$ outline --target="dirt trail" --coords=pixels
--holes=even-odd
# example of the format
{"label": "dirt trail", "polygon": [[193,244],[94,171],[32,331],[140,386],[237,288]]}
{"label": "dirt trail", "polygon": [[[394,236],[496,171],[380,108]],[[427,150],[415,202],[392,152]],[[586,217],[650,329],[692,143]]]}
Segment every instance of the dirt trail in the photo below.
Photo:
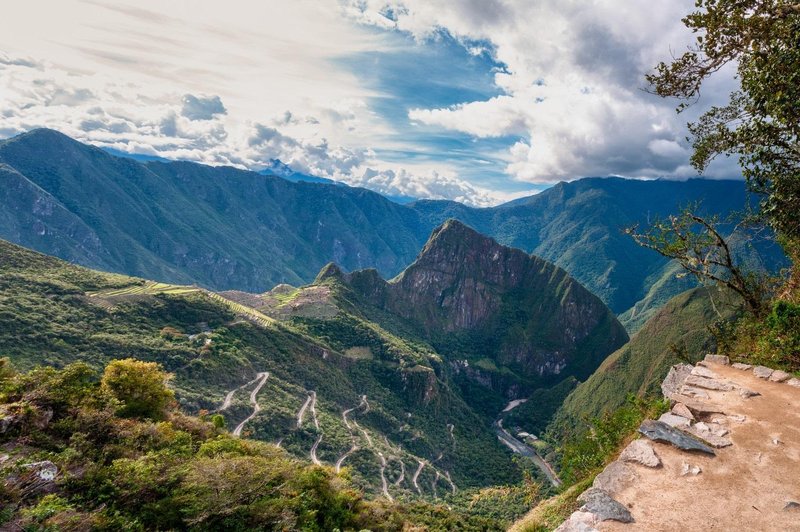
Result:
{"label": "dirt trail", "polygon": [[402,459],[398,458],[397,460],[399,461],[401,468],[401,473],[397,480],[393,483],[393,485],[398,486],[405,480],[405,465]]}
{"label": "dirt trail", "polygon": [[359,449],[357,445],[353,441],[351,448],[342,455],[337,461],[335,465],[335,469],[338,474],[341,470],[342,465],[346,459],[348,457],[354,452]]}
{"label": "dirt trail", "polygon": [[316,465],[322,465],[316,454],[317,449],[323,438],[323,434],[320,434],[310,450],[310,457],[312,462]]}
{"label": "dirt trail", "polygon": [[418,478],[420,474],[425,466],[425,462],[421,460],[418,460],[418,467],[414,474],[412,478],[412,482],[415,488],[421,496],[422,492],[418,482]]}
{"label": "dirt trail", "polygon": [[231,390],[227,393],[221,406],[218,410],[220,412],[228,409],[232,402],[233,397],[236,392],[253,384],[259,379],[261,374],[258,374],[258,376],[252,380],[238,387]]}
{"label": "dirt trail", "polygon": [[261,410],[257,400],[257,395],[265,383],[269,376],[268,372],[257,373],[257,377],[260,381],[250,394],[250,402],[253,406],[253,412],[235,428],[232,434],[235,436],[239,437],[244,426],[248,422]]}
{"label": "dirt trail", "polygon": [[[663,467],[652,469],[635,464],[638,480],[618,493],[615,498],[630,509],[636,522],[627,525],[611,521],[601,522],[596,528],[605,531],[649,530],[670,531],[699,530],[743,530],[800,531],[800,512],[783,510],[789,501],[800,502],[800,389],[784,383],[771,382],[755,377],[752,372],[710,363],[706,365],[723,380],[762,394],[751,398],[743,398],[737,389],[726,391],[705,390],[710,397],[699,402],[719,405],[726,416],[716,414],[710,417],[725,424],[733,445],[716,450],[716,456],[687,453],[665,444],[653,443],[653,447],[663,463]],[[681,476],[684,462],[702,469],[698,475]]]}
{"label": "dirt trail", "polygon": [[303,420],[305,412],[311,403],[312,397],[316,395],[313,391],[307,398],[303,405],[301,407],[297,414],[297,427],[298,429],[302,427]]}
{"label": "dirt trail", "polygon": [[389,494],[388,487],[388,483],[385,475],[385,471],[387,464],[386,460],[382,452],[377,452],[379,457],[381,465],[380,470],[380,474],[382,485],[382,489],[383,495],[390,501],[394,501],[393,497]]}

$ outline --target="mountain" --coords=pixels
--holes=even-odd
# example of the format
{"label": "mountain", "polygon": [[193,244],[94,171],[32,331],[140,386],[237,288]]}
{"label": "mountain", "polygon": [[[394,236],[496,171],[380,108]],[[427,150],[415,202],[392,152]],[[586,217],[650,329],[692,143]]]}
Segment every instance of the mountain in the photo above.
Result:
{"label": "mountain", "polygon": [[[276,442],[297,458],[349,468],[353,483],[374,497],[436,499],[448,492],[453,504],[466,504],[477,490],[499,484],[518,485],[529,468],[536,478],[543,474],[527,462],[515,462],[513,454],[496,437],[493,421],[508,400],[565,378],[586,377],[607,354],[626,341],[625,331],[603,303],[557,267],[517,250],[504,247],[453,220],[434,231],[416,262],[389,283],[371,269],[346,274],[334,264],[324,267],[314,283],[298,288],[280,284],[268,293],[212,292],[196,286],[168,284],[90,270],[0,240],[0,350],[20,370],[42,365],[62,367],[79,360],[99,370],[114,359],[129,357],[158,362],[174,375],[174,388],[181,407],[192,414],[206,410],[223,414],[230,428],[267,442]],[[402,310],[407,302],[418,306],[418,314]],[[479,310],[467,316],[465,302]]]}
{"label": "mountain", "polygon": [[[324,265],[332,260],[347,271],[376,267],[382,276],[392,277],[412,262],[432,230],[449,218],[456,218],[502,243],[554,262],[600,298],[634,330],[667,299],[692,286],[687,280],[675,283],[667,260],[634,244],[620,229],[659,216],[664,216],[691,202],[702,201],[704,211],[723,215],[744,208],[746,197],[742,181],[641,181],[618,178],[590,178],[559,184],[539,194],[493,208],[477,209],[453,202],[424,200],[402,205],[362,188],[302,182],[224,167],[210,167],[188,162],[133,161],[77,142],[52,130],[40,129],[0,142],[0,177],[5,188],[27,191],[20,197],[6,193],[0,205],[0,237],[90,267],[178,283],[194,283],[211,288],[262,292],[280,283],[301,284],[310,282]],[[781,252],[769,251],[767,264],[775,264]]]}
{"label": "mountain", "polygon": [[741,305],[735,295],[717,288],[699,287],[685,292],[673,298],[651,318],[644,325],[625,345],[610,355],[591,376],[568,395],[554,417],[552,424],[554,430],[558,433],[570,432],[588,421],[623,406],[629,393],[640,397],[658,394],[660,385],[672,365],[682,362],[696,362],[706,353],[716,351],[715,339],[709,328],[718,320],[729,320],[740,313]]}
{"label": "mountain", "polygon": [[262,175],[271,176],[275,176],[283,178],[293,182],[307,182],[333,185],[346,186],[344,183],[337,182],[333,180],[296,172],[290,167],[278,159],[271,159],[268,166],[258,172]]}

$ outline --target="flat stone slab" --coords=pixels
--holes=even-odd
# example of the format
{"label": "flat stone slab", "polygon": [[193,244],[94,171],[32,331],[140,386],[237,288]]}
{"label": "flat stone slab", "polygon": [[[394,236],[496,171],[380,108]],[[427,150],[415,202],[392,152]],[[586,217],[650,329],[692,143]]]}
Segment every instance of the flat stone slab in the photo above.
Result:
{"label": "flat stone slab", "polygon": [[686,364],[676,364],[671,367],[668,374],[661,385],[662,394],[667,398],[674,394],[679,392],[684,381],[691,373],[693,366]]}
{"label": "flat stone slab", "polygon": [[589,512],[585,512],[578,510],[580,511],[573,512],[568,519],[557,528],[556,527],[555,532],[599,532],[594,526],[600,522],[597,516]]}
{"label": "flat stone slab", "polygon": [[682,403],[696,416],[701,417],[713,414],[725,414],[724,409],[720,406],[710,402],[698,401],[690,397],[682,395],[674,395],[669,398],[673,401]]}
{"label": "flat stone slab", "polygon": [[735,363],[731,365],[733,368],[741,370],[750,370],[753,366],[749,364],[741,363]]}
{"label": "flat stone slab", "polygon": [[646,439],[639,439],[631,442],[623,451],[620,455],[620,460],[627,462],[631,462],[638,463],[647,467],[655,468],[661,466],[661,461],[655,452],[652,445]]}
{"label": "flat stone slab", "polygon": [[730,360],[728,356],[723,355],[705,354],[704,361],[706,362],[724,365],[730,365]]}
{"label": "flat stone slab", "polygon": [[784,382],[790,379],[792,375],[788,373],[781,370],[776,370],[769,376],[769,380],[775,382]]}
{"label": "flat stone slab", "polygon": [[756,377],[764,379],[768,379],[772,374],[774,370],[770,368],[763,366],[755,366],[753,369],[753,373]]}
{"label": "flat stone slab", "polygon": [[690,422],[687,418],[670,413],[665,413],[660,416],[659,421],[667,424],[673,427],[680,428],[685,428],[690,426]]}
{"label": "flat stone slab", "polygon": [[579,509],[584,512],[589,512],[597,516],[600,521],[612,520],[624,523],[630,523],[634,521],[633,517],[627,508],[613,498],[610,494],[603,490],[598,488],[592,487],[581,494],[576,500],[584,505]]}
{"label": "flat stone slab", "polygon": [[800,388],[800,379],[796,378],[790,378],[786,383],[791,386]]}
{"label": "flat stone slab", "polygon": [[690,386],[685,385],[681,387],[680,392],[683,395],[694,398],[699,399],[709,399],[710,397],[708,393],[702,389]]}
{"label": "flat stone slab", "polygon": [[650,420],[644,420],[639,428],[639,432],[649,439],[657,441],[671,444],[682,450],[691,451],[697,451],[712,455],[716,454],[712,447],[696,437],[660,421]]}
{"label": "flat stone slab", "polygon": [[718,374],[707,368],[702,366],[695,366],[692,370],[690,375],[699,377],[703,377],[711,379],[718,379],[720,378]]}
{"label": "flat stone slab", "polygon": [[596,476],[591,487],[603,490],[612,496],[616,495],[631,485],[637,482],[639,478],[634,468],[627,464],[621,461],[614,461],[606,466],[602,472]]}
{"label": "flat stone slab", "polygon": [[733,389],[733,385],[711,378],[700,377],[695,375],[689,375],[684,382],[684,386],[690,386],[717,391],[729,391]]}
{"label": "flat stone slab", "polygon": [[719,435],[707,429],[704,430],[705,425],[703,424],[700,428],[697,425],[689,427],[686,431],[700,439],[712,447],[717,448],[724,448],[732,445],[732,441],[725,437]]}
{"label": "flat stone slab", "polygon": [[691,421],[695,421],[695,418],[691,411],[685,404],[678,402],[672,407],[671,412],[675,415],[683,417]]}

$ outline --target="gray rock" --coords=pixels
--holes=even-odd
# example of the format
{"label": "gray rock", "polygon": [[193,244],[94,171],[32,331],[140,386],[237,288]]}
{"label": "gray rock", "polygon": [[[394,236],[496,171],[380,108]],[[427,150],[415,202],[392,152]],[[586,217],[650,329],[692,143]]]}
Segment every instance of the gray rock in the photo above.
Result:
{"label": "gray rock", "polygon": [[790,378],[786,383],[791,386],[800,388],[800,379],[796,378]]}
{"label": "gray rock", "polygon": [[693,421],[695,418],[691,411],[685,404],[678,402],[672,407],[671,412],[675,415],[683,417],[691,421]]}
{"label": "gray rock", "polygon": [[735,363],[731,365],[733,368],[741,370],[750,370],[752,367],[752,365],[743,363]]}
{"label": "gray rock", "polygon": [[684,387],[688,386],[692,386],[705,389],[717,391],[729,391],[733,389],[733,385],[715,379],[702,377],[694,375],[689,375],[684,382]]}
{"label": "gray rock", "polygon": [[690,422],[687,418],[679,416],[669,413],[665,413],[660,416],[659,421],[667,424],[673,427],[680,428],[685,428],[690,426]]}
{"label": "gray rock", "polygon": [[661,461],[655,452],[652,445],[646,439],[639,439],[631,442],[623,451],[620,455],[620,460],[627,462],[633,462],[638,463],[647,467],[655,468],[661,466]]}
{"label": "gray rock", "polygon": [[705,424],[700,424],[700,428],[696,425],[690,427],[685,431],[701,439],[702,441],[715,448],[724,448],[732,445],[732,441],[729,439],[718,435],[706,428]]}
{"label": "gray rock", "polygon": [[706,362],[718,364],[725,365],[730,365],[730,360],[728,356],[722,355],[706,354],[704,360]]}
{"label": "gray rock", "polygon": [[681,387],[680,392],[683,395],[694,398],[699,399],[709,399],[709,394],[705,391],[695,387],[685,385]]}
{"label": "gray rock", "polygon": [[784,382],[790,379],[792,376],[788,373],[781,370],[776,370],[769,376],[769,380],[775,382]]}
{"label": "gray rock", "polygon": [[53,481],[58,473],[58,468],[52,461],[46,460],[46,461],[24,464],[21,466],[34,470],[40,479],[46,481]]}
{"label": "gray rock", "polygon": [[788,501],[786,505],[784,506],[783,511],[798,512],[800,512],[800,503],[799,503],[795,501]]}
{"label": "gray rock", "polygon": [[709,369],[705,367],[700,366],[696,366],[692,369],[691,374],[692,376],[701,377],[712,379],[720,379],[719,375]]}
{"label": "gray rock", "polygon": [[608,493],[601,489],[593,487],[585,491],[578,497],[577,501],[583,504],[580,509],[581,511],[590,512],[596,515],[600,521],[611,520],[617,521],[625,523],[630,523],[634,521],[632,516],[626,507],[617,501]]}
{"label": "gray rock", "polygon": [[764,379],[768,379],[772,374],[774,370],[771,369],[764,366],[757,366],[753,368],[753,374],[757,377]]}
{"label": "gray rock", "polygon": [[556,529],[555,532],[598,532],[595,527],[600,521],[598,517],[593,513],[580,511],[576,511],[571,514],[569,518]]}
{"label": "gray rock", "polygon": [[671,367],[667,376],[661,384],[661,389],[665,398],[668,398],[672,395],[678,393],[686,377],[689,376],[694,366],[687,364],[678,364]]}
{"label": "gray rock", "polygon": [[656,441],[663,442],[671,444],[680,449],[690,451],[697,451],[712,455],[716,454],[714,450],[709,445],[698,438],[662,422],[653,420],[644,420],[639,428],[639,432],[649,439]]}
{"label": "gray rock", "polygon": [[621,461],[614,461],[606,466],[606,467],[601,473],[597,475],[591,487],[603,490],[613,496],[617,495],[627,487],[637,482],[639,477],[634,468]]}
{"label": "gray rock", "polygon": [[696,476],[702,472],[701,466],[696,465],[692,465],[684,461],[682,464],[681,476],[690,476],[688,475]]}
{"label": "gray rock", "polygon": [[726,416],[733,421],[734,421],[738,423],[744,423],[746,420],[746,416],[743,415],[733,414]]}
{"label": "gray rock", "polygon": [[745,388],[740,388],[739,393],[740,396],[744,398],[748,398],[758,396],[762,395],[759,392]]}
{"label": "gray rock", "polygon": [[714,414],[723,414],[725,413],[724,409],[720,406],[710,402],[693,400],[693,398],[683,395],[674,395],[669,398],[673,401],[682,403],[697,417],[702,417]]}

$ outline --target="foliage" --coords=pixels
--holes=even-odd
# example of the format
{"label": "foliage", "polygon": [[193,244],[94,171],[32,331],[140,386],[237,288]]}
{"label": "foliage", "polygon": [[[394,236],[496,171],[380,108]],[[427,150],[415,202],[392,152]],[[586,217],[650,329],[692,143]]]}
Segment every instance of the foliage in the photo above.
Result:
{"label": "foliage", "polygon": [[[700,172],[718,155],[738,155],[742,169],[752,189],[763,195],[762,212],[780,236],[790,243],[796,243],[800,237],[800,148],[797,143],[800,132],[800,6],[792,0],[697,0],[697,9],[682,20],[696,35],[696,44],[671,63],[660,63],[648,79],[655,94],[689,101],[696,98],[707,78],[729,64],[735,65],[741,88],[732,93],[726,105],[711,108],[698,121],[690,126],[694,147],[693,164]],[[796,244],[789,244],[787,251],[797,251]],[[678,110],[686,108],[686,102]]]}
{"label": "foliage", "polygon": [[163,419],[167,407],[174,399],[174,392],[167,387],[167,383],[171,376],[164,372],[156,362],[145,362],[129,358],[121,360],[114,360],[107,365],[101,381],[103,390],[107,392],[121,404],[118,414],[124,417],[140,417],[154,419]]}
{"label": "foliage", "polygon": [[591,429],[574,437],[563,446],[561,476],[567,484],[578,482],[598,472],[619,449],[624,440],[632,434],[644,418],[656,418],[668,409],[668,405],[664,400],[642,399],[630,395],[626,405],[591,421]]}
{"label": "foliage", "polygon": [[745,317],[724,332],[727,338],[726,353],[735,359],[744,362],[775,367],[794,372],[800,372],[800,305],[784,300],[775,300],[773,304],[770,313],[763,318]]}

